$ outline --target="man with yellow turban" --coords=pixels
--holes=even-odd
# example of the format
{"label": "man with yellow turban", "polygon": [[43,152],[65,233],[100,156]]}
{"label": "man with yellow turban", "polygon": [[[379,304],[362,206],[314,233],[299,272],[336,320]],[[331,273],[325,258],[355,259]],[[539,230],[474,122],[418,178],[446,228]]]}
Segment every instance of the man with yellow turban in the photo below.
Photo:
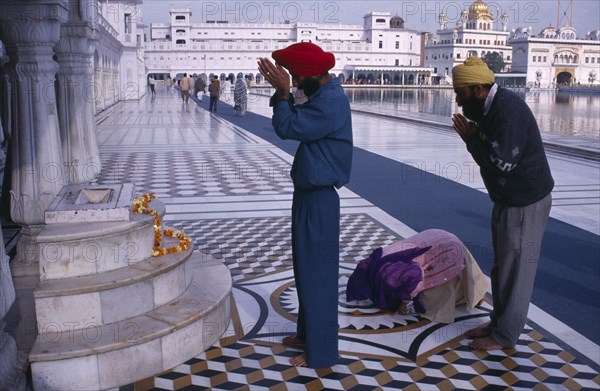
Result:
{"label": "man with yellow turban", "polygon": [[452,69],[453,86],[458,106],[462,107],[464,115],[453,114],[453,127],[463,140],[476,163],[480,166],[480,171],[490,197],[494,203],[492,215],[492,239],[494,251],[494,261],[491,273],[493,305],[490,322],[467,333],[474,339],[469,346],[474,349],[489,350],[514,347],[524,327],[531,298],[541,245],[552,202],[551,194],[554,184],[536,120],[526,103],[516,94],[495,84],[494,74],[479,57],[472,57]]}
{"label": "man with yellow turban", "polygon": [[[263,57],[258,61],[259,71],[276,90],[270,102],[273,109],[272,125],[279,138],[299,141],[291,171],[294,188],[292,208],[292,254],[295,283],[299,302],[296,335],[284,337],[282,342],[287,345],[304,349],[306,353],[290,359],[291,365],[315,368],[331,367],[338,362],[338,296],[340,204],[337,190],[349,181],[353,149],[350,105],[338,79],[330,77],[329,71],[336,64],[334,55],[309,42],[301,42],[271,53],[276,65]],[[302,104],[294,104],[294,98],[290,93],[290,77],[284,68],[291,73],[293,86],[304,91],[309,100]]]}

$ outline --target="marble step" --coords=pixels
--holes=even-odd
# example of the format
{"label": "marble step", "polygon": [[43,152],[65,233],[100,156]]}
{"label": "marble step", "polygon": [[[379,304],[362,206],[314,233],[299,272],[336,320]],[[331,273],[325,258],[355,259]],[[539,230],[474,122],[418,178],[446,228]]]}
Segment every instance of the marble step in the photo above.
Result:
{"label": "marble step", "polygon": [[[142,314],[159,307],[183,294],[190,285],[192,276],[191,265],[188,261],[193,252],[193,247],[184,251],[146,259],[145,261],[133,264],[128,267],[93,275],[41,281],[34,292],[36,313],[39,333],[68,328],[76,330],[110,324]],[[165,244],[169,246],[178,243],[175,239],[165,238]]]}
{"label": "marble step", "polygon": [[194,254],[190,259],[193,272],[192,283],[187,291],[176,299],[142,315],[118,322],[76,331],[66,330],[39,334],[30,356],[34,389],[47,390],[105,390],[132,383],[170,369],[203,352],[217,341],[227,328],[230,321],[230,299],[232,284],[230,272],[220,261]]}
{"label": "marble step", "polygon": [[[38,249],[40,280],[61,279],[95,274],[126,267],[131,264],[143,261],[151,256],[154,240],[154,219],[151,215],[131,213],[131,221],[86,223],[66,223],[48,224],[32,239]],[[157,200],[153,200],[150,204],[151,208],[158,211],[160,217],[165,215],[165,205]]]}

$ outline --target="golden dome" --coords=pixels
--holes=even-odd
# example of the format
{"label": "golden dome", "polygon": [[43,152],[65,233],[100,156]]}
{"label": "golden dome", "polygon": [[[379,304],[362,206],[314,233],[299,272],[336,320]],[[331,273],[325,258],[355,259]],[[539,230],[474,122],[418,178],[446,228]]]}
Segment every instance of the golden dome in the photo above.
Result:
{"label": "golden dome", "polygon": [[469,6],[469,20],[481,19],[488,20],[493,20],[491,13],[489,12],[488,5],[481,0],[476,0]]}

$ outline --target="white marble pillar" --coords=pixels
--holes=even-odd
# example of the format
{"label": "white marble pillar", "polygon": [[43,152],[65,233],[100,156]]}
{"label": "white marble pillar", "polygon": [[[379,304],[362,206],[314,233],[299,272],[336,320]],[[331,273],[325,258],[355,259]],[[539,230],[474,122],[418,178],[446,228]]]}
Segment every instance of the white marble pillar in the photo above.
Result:
{"label": "white marble pillar", "polygon": [[4,65],[8,62],[8,57],[5,50],[4,43],[0,40],[0,114],[0,123],[2,130],[0,133],[0,159],[5,159],[5,150],[6,144],[10,138],[10,113],[10,103],[9,99],[10,95],[10,86],[7,74],[3,69]]}
{"label": "white marble pillar", "polygon": [[4,243],[2,239],[2,230],[0,225],[0,390],[17,390],[24,389],[25,381],[25,369],[27,365],[27,355],[18,351],[16,341],[6,330],[5,316],[15,301],[15,291],[9,265],[9,257],[6,255]]}
{"label": "white marble pillar", "polygon": [[[102,71],[100,65],[100,61],[97,57],[99,53],[95,53],[96,57],[94,59],[94,81],[95,89],[99,89],[102,84]],[[95,94],[95,113],[97,114],[103,110],[102,103],[102,96],[99,92]]]}
{"label": "white marble pillar", "polygon": [[[6,255],[1,226],[0,227],[0,389],[11,389],[14,385],[15,375],[18,369],[18,353],[15,340],[5,331],[6,323],[4,318],[15,300],[15,292],[9,265],[9,257]],[[6,92],[7,85],[4,73],[1,70],[2,65],[8,60],[5,54],[3,42],[0,42],[0,169],[4,169],[4,150],[1,145],[9,136],[5,132],[6,122],[3,115],[7,107],[6,102],[8,95]]]}
{"label": "white marble pillar", "polygon": [[[5,250],[4,241],[0,240],[0,323],[2,321],[15,300],[15,292],[9,265],[9,258],[6,254]],[[1,239],[2,229],[0,225],[0,239]]]}
{"label": "white marble pillar", "polygon": [[96,17],[94,4],[87,0],[70,0],[70,6],[69,21],[61,26],[61,38],[55,48],[59,70],[57,76],[57,104],[65,174],[69,183],[81,183],[92,182],[100,172],[101,166],[98,147],[94,112],[95,96],[92,60],[97,32],[95,21]]}
{"label": "white marble pillar", "polygon": [[111,73],[107,68],[103,68],[102,81],[102,90],[103,104],[102,108],[105,109],[110,107],[113,94],[113,90],[111,87],[112,80]]}
{"label": "white marble pillar", "polygon": [[66,182],[64,173],[58,122],[55,87],[55,78],[59,65],[53,60],[54,48],[60,37],[60,25],[67,20],[68,10],[66,2],[59,0],[32,0],[25,2],[0,0],[0,39],[4,42],[9,61],[6,66],[12,87],[11,103],[14,125],[11,136],[11,219],[22,226],[22,237],[18,244],[16,256],[11,265],[24,264],[35,268],[38,262],[35,248],[31,243],[31,239],[44,223],[44,211]]}

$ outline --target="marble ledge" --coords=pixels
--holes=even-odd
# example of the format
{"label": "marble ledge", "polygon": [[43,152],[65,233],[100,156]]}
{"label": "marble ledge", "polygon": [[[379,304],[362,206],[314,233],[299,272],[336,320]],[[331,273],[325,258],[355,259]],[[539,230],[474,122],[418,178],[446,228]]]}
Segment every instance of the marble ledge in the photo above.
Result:
{"label": "marble ledge", "polygon": [[192,281],[192,274],[188,262],[166,273],[161,274],[152,279],[147,279],[112,289],[85,294],[79,294],[64,296],[57,296],[46,298],[36,298],[36,311],[39,325],[41,329],[58,325],[69,325],[73,330],[109,324],[115,324],[121,321],[145,314],[180,297],[188,288]]}
{"label": "marble ledge", "polygon": [[193,248],[181,252],[170,254],[166,254],[162,256],[149,258],[145,261],[129,265],[128,267],[116,269],[108,272],[74,278],[69,278],[41,281],[34,292],[35,298],[63,296],[101,291],[112,289],[142,281],[170,271],[188,259],[193,253]]}
{"label": "marble ledge", "polygon": [[228,269],[223,264],[200,267],[204,274],[200,279],[197,273],[189,289],[179,298],[143,315],[115,323],[98,326],[91,325],[87,329],[73,330],[67,327],[63,330],[41,330],[36,343],[30,355],[30,360],[34,362],[44,362],[68,359],[109,352],[146,343],[172,333],[196,322],[216,311],[226,310],[229,303],[232,284]]}
{"label": "marble ledge", "polygon": [[115,183],[113,184],[68,184],[62,188],[45,211],[45,224],[87,222],[122,221],[128,221],[133,198],[134,183]]}
{"label": "marble ledge", "polygon": [[[153,224],[153,216],[145,214],[130,213],[130,221],[83,223],[64,223],[50,224],[46,225],[40,233],[33,238],[33,243],[47,243],[82,240],[97,237],[109,236],[129,231],[135,228],[149,224]],[[153,200],[149,207],[158,211],[159,216],[164,216],[166,211],[165,205],[161,201]]]}

